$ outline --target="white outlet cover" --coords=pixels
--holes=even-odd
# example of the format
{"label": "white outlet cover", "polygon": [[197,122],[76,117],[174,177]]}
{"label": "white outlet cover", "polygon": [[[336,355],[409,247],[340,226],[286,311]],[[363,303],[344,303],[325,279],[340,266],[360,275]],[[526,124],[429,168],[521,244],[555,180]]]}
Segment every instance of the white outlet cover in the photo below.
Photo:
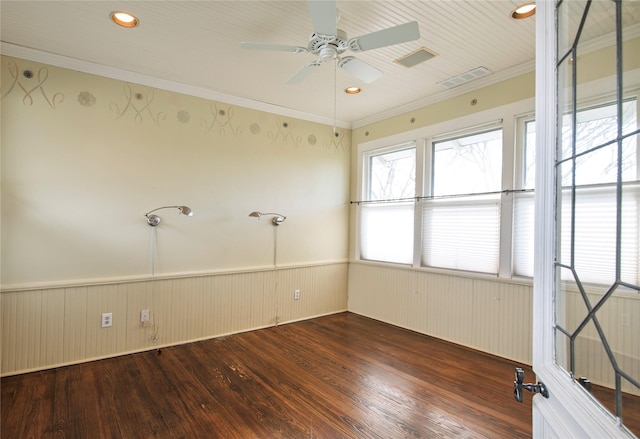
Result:
{"label": "white outlet cover", "polygon": [[103,313],[102,315],[101,324],[102,328],[112,327],[113,326],[113,322],[112,313]]}

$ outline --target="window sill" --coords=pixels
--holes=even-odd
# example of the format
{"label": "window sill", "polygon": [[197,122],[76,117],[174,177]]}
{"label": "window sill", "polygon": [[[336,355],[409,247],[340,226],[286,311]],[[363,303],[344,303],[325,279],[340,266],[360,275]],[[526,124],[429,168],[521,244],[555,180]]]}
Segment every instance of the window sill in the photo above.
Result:
{"label": "window sill", "polygon": [[521,277],[506,278],[495,275],[483,273],[457,270],[428,267],[416,267],[411,265],[378,261],[360,260],[350,260],[350,264],[355,264],[371,266],[375,266],[423,273],[445,275],[454,277],[471,279],[476,280],[491,281],[501,283],[532,287],[533,285],[533,278]]}

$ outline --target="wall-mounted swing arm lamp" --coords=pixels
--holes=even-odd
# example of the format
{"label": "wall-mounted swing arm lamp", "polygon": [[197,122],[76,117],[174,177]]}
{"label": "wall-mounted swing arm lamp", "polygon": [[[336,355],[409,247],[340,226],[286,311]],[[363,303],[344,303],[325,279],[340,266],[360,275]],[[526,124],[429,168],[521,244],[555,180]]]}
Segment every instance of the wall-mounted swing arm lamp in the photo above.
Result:
{"label": "wall-mounted swing arm lamp", "polygon": [[156,226],[160,223],[161,219],[158,215],[152,213],[158,210],[168,208],[177,208],[179,211],[179,213],[188,216],[193,216],[193,211],[189,207],[185,206],[164,206],[152,210],[144,214],[147,219],[147,223],[151,226]]}
{"label": "wall-mounted swing arm lamp", "polygon": [[259,218],[262,216],[269,215],[273,215],[272,223],[274,226],[278,226],[283,223],[286,219],[286,216],[276,213],[264,213],[256,211],[254,211],[249,214],[250,217],[255,217]]}

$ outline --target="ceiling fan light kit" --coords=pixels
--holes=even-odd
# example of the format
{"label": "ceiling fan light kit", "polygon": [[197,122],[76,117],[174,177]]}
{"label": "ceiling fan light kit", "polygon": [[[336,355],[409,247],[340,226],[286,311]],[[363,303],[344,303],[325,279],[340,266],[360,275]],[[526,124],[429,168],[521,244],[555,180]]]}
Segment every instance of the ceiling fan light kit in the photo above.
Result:
{"label": "ceiling fan light kit", "polygon": [[420,37],[419,27],[416,21],[409,22],[349,39],[344,31],[337,28],[337,10],[335,1],[309,0],[308,4],[314,30],[310,37],[306,48],[299,46],[275,45],[276,44],[243,42],[242,47],[246,49],[303,53],[309,52],[317,57],[316,60],[307,63],[292,77],[287,81],[288,85],[300,83],[323,63],[335,61],[337,66],[358,79],[366,83],[370,83],[380,78],[384,74],[380,70],[353,56],[341,57],[348,50],[357,53],[412,41]]}

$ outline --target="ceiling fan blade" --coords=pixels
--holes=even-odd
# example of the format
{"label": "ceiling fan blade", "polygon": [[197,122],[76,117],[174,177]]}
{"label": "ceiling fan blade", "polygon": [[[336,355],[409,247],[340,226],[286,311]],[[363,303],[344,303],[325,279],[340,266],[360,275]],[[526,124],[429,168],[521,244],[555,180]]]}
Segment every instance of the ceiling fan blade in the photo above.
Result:
{"label": "ceiling fan blade", "polygon": [[264,43],[242,42],[241,44],[242,48],[247,49],[254,50],[275,51],[279,51],[295,53],[304,53],[308,51],[305,47],[297,46],[280,45]]}
{"label": "ceiling fan blade", "polygon": [[324,35],[337,35],[337,19],[336,0],[308,0],[309,11],[313,24],[314,31],[319,34]]}
{"label": "ceiling fan blade", "polygon": [[383,72],[372,66],[352,56],[342,58],[338,62],[338,66],[353,76],[368,84],[380,78],[383,74]]}
{"label": "ceiling fan blade", "polygon": [[287,84],[295,84],[303,82],[305,78],[311,74],[315,69],[321,65],[321,61],[316,60],[306,64],[292,77],[287,81]]}
{"label": "ceiling fan blade", "polygon": [[350,39],[348,43],[351,50],[357,52],[365,51],[393,45],[415,40],[420,37],[418,22],[414,21],[403,24],[364,35]]}

